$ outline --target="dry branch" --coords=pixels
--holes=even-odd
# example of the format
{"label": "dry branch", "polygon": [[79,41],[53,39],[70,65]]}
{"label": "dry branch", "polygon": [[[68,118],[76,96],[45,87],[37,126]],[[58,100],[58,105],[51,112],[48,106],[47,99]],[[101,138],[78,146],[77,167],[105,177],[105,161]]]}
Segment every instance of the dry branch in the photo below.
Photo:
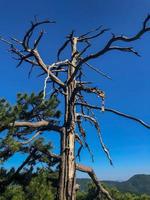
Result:
{"label": "dry branch", "polygon": [[[92,160],[93,163],[94,161],[94,157],[92,152],[87,142],[86,141],[86,133],[82,126],[81,119],[78,115],[77,119],[77,123],[80,134],[81,134],[84,145],[87,149],[89,153]],[[78,153],[79,155],[79,152]]]}
{"label": "dry branch", "polygon": [[111,77],[109,76],[101,70],[96,67],[94,67],[90,64],[86,62],[85,63],[86,65],[99,74],[109,79],[111,79]]}
{"label": "dry branch", "polygon": [[[90,40],[98,37],[105,33],[107,31],[111,29],[106,29],[106,28],[101,30],[99,30],[103,27],[101,26],[99,27],[94,30],[87,32],[87,33],[80,36],[79,35],[78,41],[81,42]],[[91,36],[87,36],[92,33],[97,32],[98,30],[99,32]]]}
{"label": "dry branch", "polygon": [[97,189],[97,192],[95,196],[98,196],[100,194],[104,195],[108,200],[113,200],[112,198],[106,189],[105,189],[97,178],[95,173],[94,172],[92,168],[78,164],[76,164],[76,170],[78,170],[82,172],[88,173],[88,174],[91,178]]}
{"label": "dry branch", "polygon": [[94,124],[95,127],[97,131],[99,140],[103,150],[105,153],[111,165],[113,165],[113,163],[108,149],[104,143],[103,140],[101,133],[99,124],[96,119],[88,115],[84,115],[80,113],[76,113],[77,119],[79,118],[77,117],[82,117],[83,118]]}
{"label": "dry branch", "polygon": [[[126,52],[127,50],[127,48],[123,49],[122,47],[118,47],[118,49],[112,47],[112,45],[116,42],[123,42],[127,43],[132,42],[141,38],[141,36],[142,36],[146,33],[150,31],[150,27],[147,27],[147,25],[150,19],[150,15],[148,15],[146,19],[144,21],[142,27],[137,34],[133,35],[135,36],[129,37],[125,36],[121,35],[122,36],[115,36],[113,33],[112,38],[110,38],[104,48],[100,50],[95,53],[89,55],[82,60],[79,64],[80,65],[81,65],[86,62],[92,59],[93,59],[97,58],[106,53],[110,51],[111,50],[119,50],[119,51],[121,50]],[[129,51],[134,52],[137,56],[138,54],[138,53],[133,51],[133,49],[129,49]]]}
{"label": "dry branch", "polygon": [[[142,120],[131,115],[126,114],[121,112],[114,109],[109,108],[105,107],[105,111],[110,112],[123,117],[133,120],[139,123],[145,127],[149,129],[150,129],[150,125],[146,123]],[[102,112],[102,107],[92,105],[84,103],[82,103],[78,102],[78,103],[75,104],[77,105],[87,107],[92,109],[101,110]]]}

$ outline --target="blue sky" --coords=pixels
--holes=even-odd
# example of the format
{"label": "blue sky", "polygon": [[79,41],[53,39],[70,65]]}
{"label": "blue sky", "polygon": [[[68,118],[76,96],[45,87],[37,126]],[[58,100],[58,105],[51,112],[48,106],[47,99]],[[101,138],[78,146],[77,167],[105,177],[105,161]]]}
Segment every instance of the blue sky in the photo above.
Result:
{"label": "blue sky", "polygon": [[[77,35],[83,33],[96,27],[102,25],[107,28],[111,28],[111,32],[118,34],[122,33],[130,36],[138,31],[145,17],[150,11],[150,2],[147,0],[128,0],[124,1],[118,0],[75,0],[42,0],[23,1],[15,0],[11,1],[5,0],[1,0],[0,17],[0,34],[6,37],[15,36],[19,38],[23,38],[23,35],[34,15],[36,15],[41,19],[49,18],[57,21],[56,25],[46,26],[45,28],[47,32],[44,39],[41,48],[41,53],[46,61],[53,62],[56,56],[56,50],[64,40],[66,35],[73,29],[76,30]],[[98,86],[106,92],[106,105],[132,115],[140,118],[150,123],[150,95],[149,91],[150,87],[150,44],[150,32],[133,44],[142,56],[141,58],[135,56],[130,54],[116,52],[112,52],[98,59],[91,62],[94,66],[98,66],[112,77],[111,81],[99,76],[93,72],[86,73],[88,80],[94,80],[96,86]],[[99,146],[94,128],[87,125],[88,137],[95,156],[95,162],[93,163],[85,150],[82,154],[81,162],[93,166],[99,178],[104,179],[124,180],[137,173],[143,173],[150,174],[150,131],[131,120],[126,119],[107,113],[100,113],[96,116],[100,122],[103,136],[105,142],[109,148],[114,163],[114,167],[110,166],[104,154]],[[37,71],[33,73],[30,79],[26,78],[29,70],[29,65],[24,65],[19,69],[15,69],[16,63],[7,51],[6,45],[0,44],[0,86],[1,96],[6,98],[14,104],[17,92],[28,92],[41,90],[43,86],[43,80],[36,77]],[[92,50],[97,49],[102,47],[104,41],[100,40],[95,42]],[[8,166],[14,166],[14,159],[9,162]],[[21,161],[21,157],[17,157],[16,163]],[[56,143],[57,137],[52,138]],[[105,40],[111,35],[107,34]],[[78,176],[85,176],[83,173]]]}

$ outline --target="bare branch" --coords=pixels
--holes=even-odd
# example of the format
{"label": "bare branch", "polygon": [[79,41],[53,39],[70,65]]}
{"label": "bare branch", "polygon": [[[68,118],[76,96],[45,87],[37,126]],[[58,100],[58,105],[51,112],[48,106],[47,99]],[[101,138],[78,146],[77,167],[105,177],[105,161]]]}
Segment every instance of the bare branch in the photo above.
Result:
{"label": "bare branch", "polygon": [[86,62],[85,63],[86,65],[99,74],[111,80],[111,77],[106,74],[101,70],[96,68],[97,67],[94,67],[90,64]]}
{"label": "bare branch", "polygon": [[30,122],[22,121],[18,122],[17,120],[16,122],[6,125],[8,126],[1,126],[0,128],[0,132],[10,128],[11,127],[27,127],[36,129],[38,128],[42,128],[46,130],[50,130],[54,131],[59,132],[61,133],[62,131],[61,127],[56,125],[53,125],[50,121],[42,120],[43,121],[34,122]]}
{"label": "bare branch", "polygon": [[148,22],[149,22],[150,18],[150,15],[148,15],[148,17],[144,20],[143,25],[139,32],[132,37],[128,37],[121,35],[122,36],[117,36],[113,35],[112,38],[110,38],[104,48],[100,50],[93,54],[91,54],[84,58],[79,64],[80,65],[88,61],[89,60],[97,58],[111,50],[120,50],[121,47],[117,49],[115,48],[116,49],[111,49],[112,45],[116,42],[128,42],[126,43],[132,42],[141,38],[141,36],[142,36],[146,33],[150,31],[150,27],[146,27]]}
{"label": "bare branch", "polygon": [[[87,102],[82,94],[82,91],[80,91],[80,94],[77,94],[78,98],[77,102],[79,99],[82,103],[86,103],[87,105]],[[90,109],[88,107],[86,108],[88,112],[88,116],[90,114],[92,114],[90,115],[94,117],[94,112]],[[84,109],[84,105],[83,108],[81,104],[81,111],[85,110]],[[84,114],[84,112],[81,113]],[[82,84],[84,84],[83,82]]]}
{"label": "bare branch", "polygon": [[109,48],[109,51],[114,50],[122,51],[125,52],[129,52],[134,54],[139,57],[140,57],[139,53],[132,48],[134,47],[121,47],[117,46],[113,46]]}
{"label": "bare branch", "polygon": [[77,90],[86,92],[91,93],[93,93],[97,95],[102,98],[105,98],[105,93],[101,90],[95,87],[86,87],[82,85],[79,83],[77,87]]}
{"label": "bare branch", "polygon": [[22,46],[22,41],[19,40],[13,37],[11,37],[11,40],[17,43],[17,44],[21,44]]}
{"label": "bare branch", "polygon": [[76,157],[78,157],[78,158],[80,162],[80,154],[83,147],[83,145],[80,145],[80,147],[78,149]]}
{"label": "bare branch", "polygon": [[63,45],[62,45],[58,51],[57,55],[57,59],[59,62],[60,59],[60,55],[65,48],[66,48],[69,43],[70,41],[71,43],[72,36],[73,38],[74,30],[72,30],[72,32],[65,38],[69,39],[65,41]]}
{"label": "bare branch", "polygon": [[150,15],[148,15],[145,19],[143,23],[143,29],[146,29],[147,24],[150,18]]}
{"label": "bare branch", "polygon": [[29,59],[29,56],[28,56],[24,54],[13,46],[11,46],[10,51],[18,56],[19,56],[19,60],[20,60],[19,64],[16,66],[20,66],[21,65],[23,61],[25,61],[35,66],[39,66],[37,62],[34,60]]}
{"label": "bare branch", "polygon": [[[31,64],[36,66],[40,66],[44,72],[48,73],[50,78],[56,83],[62,87],[63,88],[65,87],[64,83],[56,76],[50,70],[49,71],[47,66],[42,59],[37,49],[37,47],[42,37],[44,32],[42,30],[36,42],[35,43],[33,48],[30,48],[28,43],[29,43],[31,37],[33,32],[36,27],[42,24],[49,23],[55,23],[52,21],[46,20],[44,21],[35,23],[34,25],[32,22],[32,25],[30,29],[27,32],[24,37],[22,42],[21,43],[23,47],[23,51],[27,53],[27,55],[25,55],[11,43],[8,41],[2,38],[0,38],[1,40],[2,41],[6,43],[11,46],[10,51],[12,52],[19,56],[20,60],[19,64],[17,65],[19,66],[21,65],[23,61],[29,62]],[[35,61],[28,58],[32,57],[36,60]],[[16,42],[16,39],[15,40]]]}
{"label": "bare branch", "polygon": [[[80,42],[85,41],[89,41],[87,40],[93,39],[98,37],[107,31],[111,29],[102,29],[101,31],[99,30],[103,27],[101,26],[99,27],[94,30],[87,32],[87,33],[80,36],[79,35],[78,41]],[[94,32],[96,32],[99,31],[98,33],[92,36],[86,36]]]}
{"label": "bare branch", "polygon": [[60,55],[62,51],[66,48],[70,41],[70,39],[66,41],[61,47],[58,51],[57,55],[57,59],[59,62],[60,58]]}
{"label": "bare branch", "polygon": [[79,36],[79,40],[81,38],[83,38],[88,35],[92,33],[96,33],[95,32],[100,30],[102,27],[102,25],[101,25],[95,29],[93,29],[90,31],[89,31],[86,33]]}
{"label": "bare branch", "polygon": [[[105,107],[105,111],[110,112],[123,117],[133,120],[139,123],[145,127],[149,129],[150,129],[150,125],[146,123],[142,120],[133,116],[123,113],[114,109],[109,108]],[[84,103],[76,103],[76,105],[80,105],[93,109],[102,110],[102,108],[97,106],[91,105]]]}
{"label": "bare branch", "polygon": [[59,162],[61,160],[61,156],[53,153],[46,149],[41,149],[39,150],[50,158],[53,158],[58,160]]}
{"label": "bare branch", "polygon": [[77,122],[78,127],[79,131],[81,134],[84,144],[88,151],[91,157],[92,161],[93,163],[94,161],[94,157],[92,152],[87,142],[86,141],[86,133],[81,124],[81,120],[80,117],[78,117]]}
{"label": "bare branch", "polygon": [[8,45],[12,46],[13,44],[9,41],[5,39],[1,36],[0,35],[0,40]]}
{"label": "bare branch", "polygon": [[83,143],[79,135],[77,134],[75,134],[75,140],[80,144],[80,148],[79,146],[76,157],[78,157],[80,162],[80,155],[80,154],[83,147]]}
{"label": "bare branch", "polygon": [[48,66],[50,69],[51,70],[55,69],[59,69],[61,67],[68,66],[69,60],[68,59],[64,59],[66,60],[59,61],[52,64]]}
{"label": "bare branch", "polygon": [[99,140],[103,150],[105,153],[111,165],[113,165],[112,159],[111,159],[109,151],[105,144],[104,145],[103,139],[101,133],[99,124],[96,119],[88,115],[84,115],[80,113],[76,113],[77,119],[77,121],[79,117],[81,117],[85,119],[94,124],[95,127],[97,131]]}
{"label": "bare branch", "polygon": [[[30,56],[27,56],[31,54],[26,55],[24,54],[18,49],[14,46],[14,44],[7,40],[1,37],[0,36],[0,40],[10,46],[10,50],[13,54],[14,53],[19,56],[19,58],[21,61],[20,60],[21,64],[23,60],[24,60],[29,63],[33,65],[38,66],[38,65],[39,64],[34,61],[29,59]],[[14,38],[10,38],[13,40],[18,41],[18,43],[22,44],[23,43],[18,40]],[[19,63],[18,65],[20,65]]]}
{"label": "bare branch", "polygon": [[79,135],[76,133],[75,136],[75,140],[81,145],[83,145],[82,141]]}
{"label": "bare branch", "polygon": [[19,142],[19,143],[24,145],[30,143],[31,142],[38,136],[43,132],[41,131],[37,131],[31,138],[24,142]]}
{"label": "bare branch", "polygon": [[80,42],[86,40],[90,40],[98,37],[107,31],[111,29],[104,29],[102,30],[98,33],[92,36],[86,37],[82,37],[84,38],[79,39]]}
{"label": "bare branch", "polygon": [[36,41],[35,40],[34,49],[36,49],[44,33],[44,31],[41,31]]}
{"label": "bare branch", "polygon": [[47,73],[49,73],[50,78],[56,83],[62,87],[64,88],[65,86],[63,82],[49,70],[48,71],[47,64],[46,66],[42,59],[39,53],[35,48],[32,52],[32,53],[34,56],[39,66]]}
{"label": "bare branch", "polygon": [[86,42],[87,44],[85,48],[78,54],[78,58],[80,58],[81,55],[84,54],[91,45],[87,40]]}
{"label": "bare branch", "polygon": [[111,112],[120,116],[131,119],[139,123],[145,127],[149,129],[150,129],[150,125],[146,123],[142,120],[127,114],[125,114],[116,110],[108,108],[105,108],[105,111]]}
{"label": "bare branch", "polygon": [[46,77],[44,81],[44,85],[43,94],[43,100],[45,100],[46,94],[47,82],[49,78],[50,66],[48,68],[48,72]]}
{"label": "bare branch", "polygon": [[28,78],[30,78],[32,72],[34,67],[34,65],[32,63],[30,70],[28,74]]}
{"label": "bare branch", "polygon": [[76,164],[76,170],[83,172],[88,173],[88,174],[91,178],[97,189],[97,193],[96,196],[97,196],[102,193],[102,195],[103,195],[109,200],[113,200],[108,191],[105,189],[97,178],[95,173],[94,172],[92,168],[78,164]]}
{"label": "bare branch", "polygon": [[[28,58],[32,57],[32,54],[30,53],[26,55],[25,55],[20,58],[20,61],[17,65],[18,68],[23,62],[25,59],[25,61],[28,60]],[[12,51],[13,53],[13,50]],[[29,59],[29,60],[30,60],[31,59]]]}
{"label": "bare branch", "polygon": [[30,28],[26,33],[23,39],[23,40],[22,44],[25,50],[30,52],[31,50],[29,46],[29,41],[35,28],[43,24],[54,23],[55,23],[55,21],[43,20],[45,21],[37,22],[34,24],[35,23],[31,23],[31,27]]}

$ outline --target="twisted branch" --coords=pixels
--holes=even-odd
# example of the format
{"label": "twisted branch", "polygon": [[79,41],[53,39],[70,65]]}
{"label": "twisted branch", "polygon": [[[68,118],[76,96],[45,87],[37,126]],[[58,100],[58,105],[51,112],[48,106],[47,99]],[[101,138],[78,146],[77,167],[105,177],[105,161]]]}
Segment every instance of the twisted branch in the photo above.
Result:
{"label": "twisted branch", "polygon": [[84,145],[87,149],[89,153],[92,160],[93,163],[94,161],[94,157],[92,152],[87,142],[86,141],[86,133],[81,124],[81,120],[80,117],[77,117],[77,122],[78,128],[83,140]]}
{"label": "twisted branch", "polygon": [[76,113],[77,119],[80,117],[84,118],[85,119],[94,124],[95,127],[97,131],[99,140],[103,150],[105,153],[111,165],[113,165],[112,159],[111,159],[109,151],[105,144],[104,144],[100,129],[100,127],[96,119],[88,115],[84,115],[80,113]]}
{"label": "twisted branch", "polygon": [[[150,19],[150,15],[148,15],[144,21],[142,27],[139,32],[132,37],[122,36],[124,35],[119,36],[115,36],[114,33],[107,43],[104,48],[100,50],[93,54],[91,54],[84,58],[79,64],[80,65],[92,59],[93,59],[97,58],[111,50],[119,50],[119,51],[121,50],[126,52],[127,50],[127,48],[123,49],[124,48],[120,47],[115,48],[111,46],[116,42],[128,42],[126,43],[132,42],[141,38],[141,36],[150,31],[150,27],[147,27],[147,23],[148,23]],[[128,51],[135,53],[137,56],[138,54],[138,53],[133,51],[133,49],[128,49]]]}
{"label": "twisted branch", "polygon": [[76,170],[83,172],[88,173],[88,174],[91,178],[97,189],[97,192],[95,196],[97,196],[102,193],[102,195],[104,195],[107,199],[112,200],[113,200],[109,193],[102,185],[98,180],[95,173],[94,172],[92,168],[78,164],[76,164]]}

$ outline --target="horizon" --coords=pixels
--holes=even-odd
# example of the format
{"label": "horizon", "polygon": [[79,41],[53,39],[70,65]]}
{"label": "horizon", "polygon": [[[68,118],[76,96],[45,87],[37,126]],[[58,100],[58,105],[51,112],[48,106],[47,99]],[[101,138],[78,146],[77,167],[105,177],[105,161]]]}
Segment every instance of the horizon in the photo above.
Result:
{"label": "horizon", "polygon": [[[98,178],[100,182],[101,181],[111,181],[124,182],[128,181],[130,179],[135,176],[144,176],[142,175],[146,176],[150,176],[150,173],[142,173],[144,174],[140,173],[138,174],[134,174],[130,176],[123,179],[114,179],[116,178],[112,179],[104,179]],[[87,177],[83,176],[83,177],[78,175],[77,178],[78,179],[87,179],[91,180],[91,179],[88,175]]]}
{"label": "horizon", "polygon": [[[118,34],[132,35],[138,31],[144,19],[150,11],[150,2],[146,0],[120,1],[107,0],[83,1],[71,1],[67,0],[61,1],[56,0],[48,1],[32,1],[26,0],[23,5],[19,0],[15,0],[11,2],[7,0],[2,0],[1,5],[0,20],[0,34],[4,37],[14,36],[21,39],[29,25],[35,14],[41,19],[49,18],[57,21],[56,25],[44,26],[46,33],[40,51],[42,52],[43,58],[47,61],[53,62],[56,56],[56,50],[61,46],[65,39],[65,37],[72,29],[76,29],[76,35],[79,35],[97,27],[102,24],[106,28],[111,28],[111,32],[99,40],[93,43],[93,50],[102,47],[110,36],[112,32]],[[100,113],[96,115],[100,122],[102,131],[103,139],[109,149],[113,161],[114,167],[110,166],[109,162],[97,141],[96,131],[93,127],[86,125],[88,141],[91,141],[91,148],[93,151],[95,161],[93,164],[86,150],[81,153],[81,162],[92,167],[100,179],[123,180],[135,174],[150,174],[150,161],[149,157],[150,149],[150,131],[134,121],[117,116],[110,113]],[[108,80],[97,74],[88,70],[86,72],[87,80],[94,81],[96,86],[100,86],[106,93],[106,106],[137,117],[150,124],[150,95],[149,91],[150,87],[150,58],[149,54],[150,50],[150,35],[147,34],[139,40],[133,43],[134,48],[139,51],[142,56],[139,58],[128,53],[114,52],[109,53],[99,59],[92,61],[93,66],[98,66],[113,78]],[[0,70],[1,76],[0,83],[1,97],[5,98],[13,104],[16,102],[16,94],[19,92],[26,92],[28,93],[41,91],[43,88],[44,79],[37,78],[37,69],[33,72],[30,79],[28,79],[28,73],[30,69],[28,65],[24,65],[16,70],[16,61],[12,59],[10,54],[6,51],[7,46],[1,42],[0,49],[0,57],[1,61]],[[15,165],[18,166],[24,158],[24,156],[16,155],[16,157],[10,159],[10,161],[3,165],[7,168],[11,168]],[[46,138],[54,142],[54,152],[58,152],[58,147],[56,143],[59,138],[55,135],[51,137],[46,134]],[[72,8],[75,4],[79,6],[73,13]],[[78,173],[77,176],[88,177],[83,173]]]}
{"label": "horizon", "polygon": [[[99,181],[103,181],[101,182],[106,181],[112,181],[116,182],[114,181],[119,182],[125,182],[136,176],[150,176],[150,174],[135,174],[131,176],[126,179],[120,180],[116,179],[118,180],[113,179],[115,180],[112,180],[108,179],[110,180],[104,179],[99,179]],[[90,177],[86,177],[88,178],[84,177],[86,178],[82,177],[84,178],[77,177],[77,179],[80,179],[91,180]]]}

